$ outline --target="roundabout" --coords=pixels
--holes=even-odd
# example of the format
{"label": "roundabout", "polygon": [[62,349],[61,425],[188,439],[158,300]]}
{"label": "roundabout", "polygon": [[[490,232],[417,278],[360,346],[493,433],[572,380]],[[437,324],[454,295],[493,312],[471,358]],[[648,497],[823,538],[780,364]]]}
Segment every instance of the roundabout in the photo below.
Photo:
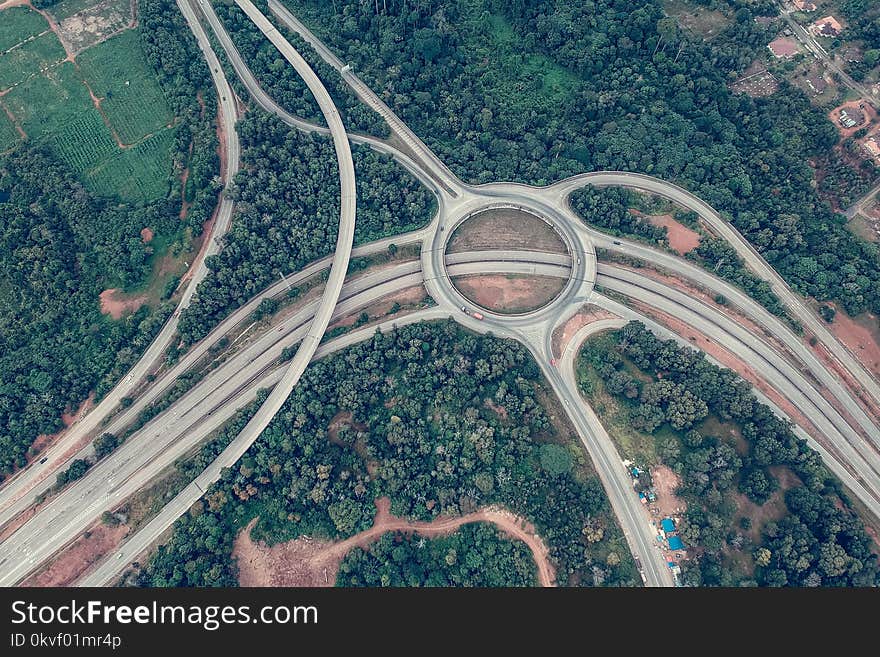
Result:
{"label": "roundabout", "polygon": [[477,263],[472,263],[473,273],[451,274],[452,285],[472,305],[483,311],[505,315],[522,315],[537,311],[551,303],[561,293],[569,278],[571,259],[570,253],[564,241],[551,224],[532,213],[515,207],[494,207],[478,210],[465,218],[449,236],[444,257],[444,265],[448,268],[459,263],[466,253],[475,251],[487,254],[487,261],[505,260],[505,254],[524,251],[546,254],[546,264],[559,264],[567,275],[560,277],[560,266],[550,274],[541,268],[542,262],[536,262],[532,272],[513,274],[488,273]]}
{"label": "roundabout", "polygon": [[[574,228],[568,218],[543,199],[538,189],[516,184],[502,184],[482,188],[465,187],[460,197],[451,202],[447,201],[433,231],[426,236],[422,251],[422,263],[427,290],[439,305],[454,308],[479,320],[502,325],[509,329],[548,329],[564,315],[575,310],[589,298],[595,281],[597,265],[594,245],[585,233]],[[486,253],[487,260],[500,261],[517,259],[517,251],[539,251],[533,272],[521,279],[494,277],[486,280],[478,265],[463,275],[459,267],[453,277],[448,267],[457,263],[457,252],[464,249]],[[529,304],[507,304],[502,294],[499,303],[493,303],[493,291],[482,284],[487,281],[491,284],[503,284],[515,293],[528,286],[533,294]],[[568,276],[560,286],[558,275],[559,266],[567,266]],[[557,275],[545,275],[541,265],[556,265]]]}

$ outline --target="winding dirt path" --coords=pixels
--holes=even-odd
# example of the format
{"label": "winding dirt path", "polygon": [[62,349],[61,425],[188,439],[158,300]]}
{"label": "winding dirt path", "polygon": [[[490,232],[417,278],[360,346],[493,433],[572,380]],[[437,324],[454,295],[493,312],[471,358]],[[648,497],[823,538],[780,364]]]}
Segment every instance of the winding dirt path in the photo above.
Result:
{"label": "winding dirt path", "polygon": [[238,559],[241,586],[333,586],[338,568],[345,555],[356,547],[364,547],[379,539],[384,533],[397,531],[431,537],[449,535],[463,525],[476,522],[492,523],[509,536],[526,544],[531,551],[536,564],[539,584],[545,587],[555,586],[555,570],[550,561],[548,549],[531,524],[511,512],[495,507],[489,507],[458,517],[439,517],[430,522],[412,521],[394,516],[390,511],[390,500],[385,497],[376,500],[377,513],[372,527],[349,538],[335,543],[318,541],[303,537],[271,547],[252,541],[249,533],[258,520],[253,520],[236,538],[233,553]]}

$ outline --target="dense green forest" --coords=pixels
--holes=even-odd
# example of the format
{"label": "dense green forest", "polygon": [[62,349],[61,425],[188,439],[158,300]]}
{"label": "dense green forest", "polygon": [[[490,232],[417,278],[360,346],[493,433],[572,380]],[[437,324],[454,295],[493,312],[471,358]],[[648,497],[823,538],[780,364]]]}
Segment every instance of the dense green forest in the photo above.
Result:
{"label": "dense green forest", "polygon": [[373,338],[311,365],[279,414],[235,467],[228,470],[191,511],[176,522],[171,540],[154,554],[140,576],[140,584],[162,586],[235,585],[237,569],[230,556],[235,533],[259,515],[252,535],[271,544],[303,535],[341,539],[371,526],[376,498],[389,496],[393,514],[427,521],[441,514],[458,515],[491,504],[503,506],[531,521],[550,550],[559,582],[575,584],[635,585],[639,577],[600,483],[575,435],[563,435],[541,404],[552,394],[541,382],[538,366],[522,346],[513,341],[470,334],[451,321],[411,325]]}
{"label": "dense green forest", "polygon": [[798,89],[783,81],[778,92],[765,99],[731,92],[727,86],[776,35],[753,20],[755,15],[778,13],[773,4],[730,0],[735,19],[709,41],[694,39],[664,14],[659,0],[633,5],[625,0],[510,2],[506,0],[391,0],[378,4],[353,0],[285,0],[288,5],[375,89],[458,174],[474,183],[504,179],[543,184],[578,172],[605,169],[640,171],[680,183],[729,216],[766,259],[801,292],[822,299],[838,298],[850,313],[880,308],[880,272],[877,248],[855,237],[817,195],[808,158],[824,155],[839,139],[833,125]]}
{"label": "dense green forest", "polygon": [[[867,73],[880,63],[880,6],[873,0],[844,0],[840,6],[843,16],[847,23],[845,36],[848,41],[861,42],[862,58],[860,62],[848,62],[848,71],[853,78],[860,81],[864,79]],[[835,40],[831,47],[839,45],[839,40]]]}
{"label": "dense green forest", "polygon": [[686,584],[714,586],[750,585],[787,586],[875,586],[880,584],[880,566],[871,540],[838,481],[827,471],[818,454],[792,433],[791,428],[755,399],[750,386],[733,372],[710,364],[702,353],[656,337],[640,323],[632,322],[622,329],[589,340],[580,354],[579,385],[588,400],[611,394],[624,417],[602,419],[609,427],[622,422],[638,433],[659,462],[669,466],[682,480],[677,492],[689,506],[678,529],[685,546],[691,548],[691,558],[682,565]]}
{"label": "dense green forest", "polygon": [[[198,287],[193,303],[182,313],[179,328],[184,341],[190,343],[202,337],[227,314],[250,299],[284,273],[294,272],[311,262],[332,253],[337,239],[339,216],[339,187],[336,157],[330,138],[304,134],[283,124],[276,116],[254,111],[237,124],[242,150],[242,166],[231,193],[236,202],[231,229],[225,237],[222,252],[205,260],[211,272]],[[431,193],[394,161],[363,146],[354,146],[352,150],[356,172],[358,197],[355,238],[357,244],[413,230],[427,224],[435,213],[436,203]]]}
{"label": "dense green forest", "polygon": [[[294,116],[325,126],[326,122],[313,96],[299,75],[241,9],[234,5],[217,4],[214,8],[240,54],[265,91],[279,104]],[[388,126],[381,117],[357,98],[336,70],[324,61],[299,35],[288,30],[276,19],[280,31],[292,44],[321,79],[337,106],[347,130],[363,133],[383,138],[389,135]],[[237,76],[231,75],[232,80],[241,98],[248,98],[248,92]],[[265,2],[255,2],[267,16],[273,16]]]}
{"label": "dense green forest", "polygon": [[365,549],[357,548],[348,553],[340,565],[335,586],[436,587],[469,587],[532,586],[536,585],[536,567],[531,552],[524,543],[512,539],[489,523],[466,524],[449,537],[428,539],[415,535],[388,532]]}
{"label": "dense green forest", "polygon": [[[25,143],[0,160],[0,401],[0,476],[23,464],[27,449],[38,435],[60,430],[63,411],[75,408],[94,390],[100,398],[134,362],[172,310],[167,305],[145,306],[130,316],[115,322],[100,314],[99,293],[110,287],[130,288],[142,284],[153,269],[152,247],[143,243],[139,231],[148,225],[158,242],[168,242],[185,234],[179,217],[182,198],[180,184],[172,185],[168,197],[142,206],[93,196],[50,153]],[[209,73],[172,0],[144,0],[139,3],[140,36],[145,53],[178,120],[172,180],[179,180],[184,167],[190,168],[186,197],[191,204],[186,223],[197,234],[216,202],[218,163],[213,123],[215,107]],[[200,92],[204,110],[197,100]]]}

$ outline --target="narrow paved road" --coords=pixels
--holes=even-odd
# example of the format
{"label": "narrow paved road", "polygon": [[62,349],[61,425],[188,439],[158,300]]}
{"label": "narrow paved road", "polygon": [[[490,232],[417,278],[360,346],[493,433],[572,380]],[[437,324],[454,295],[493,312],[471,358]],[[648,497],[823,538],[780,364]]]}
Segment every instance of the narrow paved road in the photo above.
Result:
{"label": "narrow paved road", "polygon": [[875,108],[880,109],[877,99],[866,86],[856,81],[835,61],[834,57],[825,50],[813,35],[790,16],[781,3],[778,3],[780,15],[797,37],[816,58],[822,60],[831,71],[837,75],[844,85],[872,104]]}

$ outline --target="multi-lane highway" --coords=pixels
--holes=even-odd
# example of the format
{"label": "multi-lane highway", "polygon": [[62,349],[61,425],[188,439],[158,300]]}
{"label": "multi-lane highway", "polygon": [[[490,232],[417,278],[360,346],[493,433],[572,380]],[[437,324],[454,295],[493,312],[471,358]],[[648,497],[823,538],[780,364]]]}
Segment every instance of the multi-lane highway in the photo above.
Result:
{"label": "multi-lane highway", "polygon": [[225,159],[224,166],[225,185],[210,232],[205,235],[205,245],[190,266],[184,291],[172,316],[163,326],[138,362],[126,375],[97,405],[65,431],[55,443],[41,454],[40,458],[5,482],[0,492],[0,512],[6,512],[10,505],[26,496],[29,500],[34,496],[28,492],[36,488],[43,490],[53,483],[51,476],[100,426],[102,421],[118,408],[122,399],[133,395],[148,374],[158,367],[166,350],[174,338],[181,312],[189,306],[198,285],[208,274],[205,258],[219,252],[220,239],[229,229],[234,202],[224,194],[239,169],[240,146],[235,127],[237,114],[234,95],[204,32],[184,0],[178,0],[178,5],[196,37],[199,46],[205,56],[217,92],[219,119],[222,123]]}
{"label": "multi-lane highway", "polygon": [[[581,331],[561,355],[561,367],[552,366],[552,331],[588,301],[604,307],[627,319],[642,319],[651,330],[668,335],[670,331],[655,321],[593,290],[596,281],[648,306],[673,315],[714,340],[761,373],[768,386],[803,413],[811,426],[797,429],[809,438],[835,473],[876,514],[878,509],[877,427],[852,392],[835,378],[788,328],[739,291],[678,257],[625,240],[613,240],[586,227],[567,205],[570,192],[586,184],[626,186],[665,196],[697,212],[713,231],[729,241],[752,270],[769,282],[786,306],[878,401],[880,386],[737,231],[707,204],[677,186],[640,174],[609,172],[582,175],[541,189],[506,182],[471,187],[459,181],[427,146],[340,60],[279,3],[269,0],[271,11],[290,29],[296,31],[336,70],[362,100],[382,116],[407,153],[375,138],[347,136],[335,106],[312,71],[272,24],[247,0],[235,1],[302,76],[315,96],[330,128],[318,127],[290,116],[262,91],[208,4],[198,6],[255,102],[295,128],[331,134],[339,163],[341,192],[340,235],[329,280],[321,301],[306,304],[277,327],[257,337],[73,485],[54,498],[0,546],[0,584],[17,582],[94,521],[105,508],[112,508],[221,425],[264,387],[274,386],[268,400],[224,453],[152,521],[127,541],[86,583],[106,583],[147,547],[219,476],[220,469],[233,464],[267,425],[313,356],[370,336],[374,328],[357,330],[317,348],[329,320],[422,281],[438,307],[396,322],[448,316],[475,330],[517,339],[529,347],[576,428],[599,473],[633,554],[640,557],[648,585],[670,585],[671,577],[615,447],[596,416],[578,395],[572,367],[573,351],[589,331]],[[440,202],[436,220],[417,236],[423,241],[420,261],[397,265],[342,284],[351,247],[354,217],[354,176],[348,138],[390,154],[435,191]],[[446,240],[459,222],[487,207],[517,207],[532,213],[551,224],[568,248],[567,256],[506,251],[444,257]],[[533,313],[507,317],[486,311],[483,322],[459,311],[463,299],[448,279],[452,274],[489,271],[525,272],[564,276],[568,281],[555,301]],[[785,347],[748,333],[725,313],[664,284],[625,269],[596,263],[596,246],[640,257],[721,293]],[[223,75],[193,10],[195,0],[179,0],[215,74]],[[277,365],[281,350],[299,342],[300,347],[290,366]],[[805,377],[800,364],[816,378]]]}
{"label": "multi-lane highway", "polygon": [[[264,298],[281,298],[289,288],[297,286],[328,268],[332,260],[330,256],[287,276],[274,284],[230,315],[207,336],[193,347],[171,368],[163,373],[126,408],[118,412],[102,430],[119,436],[146,410],[156,403],[171,389],[181,376],[214,351],[219,340],[232,332],[234,328],[245,323]],[[5,502],[0,512],[0,528],[33,504],[36,499],[48,491],[55,483],[52,477],[44,476],[25,493],[13,499],[5,487],[0,490],[0,499]],[[363,257],[386,252],[391,243],[401,246],[421,241],[425,232],[424,228],[416,232],[374,242],[352,250],[352,257]],[[80,458],[85,459],[94,457],[94,448],[90,442],[81,449],[69,455],[68,459],[59,461],[58,471],[62,470],[74,460]],[[139,434],[128,439],[137,443]],[[345,298],[348,293],[344,288],[341,297]]]}
{"label": "multi-lane highway", "polygon": [[[622,186],[657,195],[670,200],[695,213],[708,224],[711,230],[730,244],[753,272],[768,283],[784,305],[854,377],[876,401],[880,402],[880,384],[852,353],[832,335],[824,323],[809,306],[782,278],[741,234],[713,208],[697,197],[674,184],[644,175],[625,172],[598,172],[578,175],[542,189],[541,193],[559,206],[576,222],[577,218],[568,205],[568,199],[571,193],[585,185],[603,186]],[[614,240],[602,235],[605,241],[604,247],[629,253],[634,251],[651,252],[651,259],[662,252],[656,249],[648,249],[630,240]],[[594,230],[589,232],[592,240],[602,234]],[[612,248],[616,246],[624,247],[619,249]]]}

